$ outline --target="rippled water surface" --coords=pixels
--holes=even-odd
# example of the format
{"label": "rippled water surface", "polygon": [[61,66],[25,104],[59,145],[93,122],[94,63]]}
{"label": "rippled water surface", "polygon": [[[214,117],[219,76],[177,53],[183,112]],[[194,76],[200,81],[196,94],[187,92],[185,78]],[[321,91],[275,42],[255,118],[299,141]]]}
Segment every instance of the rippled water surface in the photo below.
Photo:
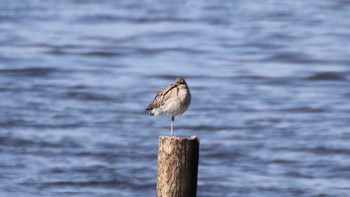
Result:
{"label": "rippled water surface", "polygon": [[271,196],[350,196],[350,2],[345,0],[301,0],[284,2],[275,0],[201,1],[115,1],[111,0],[97,1],[64,0],[60,1],[0,0],[0,196],[117,196],[155,196],[157,146],[158,136],[170,134],[170,116],[149,117],[144,109],[154,97],[157,90],[171,83],[178,76],[185,77],[192,93],[192,104],[187,112],[175,120],[175,134],[184,137],[198,135],[201,139],[198,196],[246,196],[250,197]]}

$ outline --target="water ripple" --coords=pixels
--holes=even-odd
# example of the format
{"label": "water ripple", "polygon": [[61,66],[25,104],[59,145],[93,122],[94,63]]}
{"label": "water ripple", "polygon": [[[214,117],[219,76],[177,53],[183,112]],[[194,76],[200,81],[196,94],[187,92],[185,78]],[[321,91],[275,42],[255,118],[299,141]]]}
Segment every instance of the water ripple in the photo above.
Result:
{"label": "water ripple", "polygon": [[308,1],[288,1],[266,0],[262,4],[252,1],[141,1],[137,2],[108,0],[96,1],[66,0],[62,1],[3,0],[0,9],[0,149],[0,196],[155,196],[157,160],[157,137],[169,133],[170,117],[149,117],[144,109],[159,89],[171,83],[179,76],[185,77],[191,89],[192,103],[188,111],[175,119],[175,134],[181,136],[198,135],[201,141],[198,186],[198,196],[349,196],[349,154],[350,123],[349,56],[350,28],[348,21],[350,11],[347,1],[312,0]]}

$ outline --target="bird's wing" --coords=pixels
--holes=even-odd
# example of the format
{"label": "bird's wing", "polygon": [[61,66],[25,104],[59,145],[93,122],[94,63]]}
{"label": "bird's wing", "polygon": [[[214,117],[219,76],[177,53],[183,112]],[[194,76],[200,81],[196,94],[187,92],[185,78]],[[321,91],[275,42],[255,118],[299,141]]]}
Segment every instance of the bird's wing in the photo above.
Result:
{"label": "bird's wing", "polygon": [[171,95],[171,90],[177,87],[177,85],[173,84],[170,85],[160,90],[157,94],[154,99],[148,106],[146,109],[147,110],[152,110],[153,108],[157,108],[161,106],[166,102],[169,97],[170,93]]}

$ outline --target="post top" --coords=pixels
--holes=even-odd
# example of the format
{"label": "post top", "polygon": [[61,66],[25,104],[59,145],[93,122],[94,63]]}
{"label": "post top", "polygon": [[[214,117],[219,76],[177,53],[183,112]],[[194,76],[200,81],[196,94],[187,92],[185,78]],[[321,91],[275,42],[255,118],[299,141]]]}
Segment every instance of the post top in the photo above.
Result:
{"label": "post top", "polygon": [[176,140],[194,140],[198,141],[199,139],[199,137],[195,135],[192,136],[188,138],[186,138],[175,136],[159,136],[160,140],[162,138],[166,138]]}
{"label": "post top", "polygon": [[188,139],[193,140],[199,140],[199,137],[195,135],[192,136]]}

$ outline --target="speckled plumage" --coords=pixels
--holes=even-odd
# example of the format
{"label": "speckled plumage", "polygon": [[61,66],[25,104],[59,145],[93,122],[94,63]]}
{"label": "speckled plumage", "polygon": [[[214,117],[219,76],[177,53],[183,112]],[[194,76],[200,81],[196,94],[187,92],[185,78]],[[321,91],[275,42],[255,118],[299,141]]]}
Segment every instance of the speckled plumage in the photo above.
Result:
{"label": "speckled plumage", "polygon": [[164,88],[159,91],[154,99],[148,106],[145,110],[149,110],[149,114],[152,115],[158,115],[163,114],[170,115],[172,116],[171,133],[172,136],[173,128],[174,116],[183,114],[188,108],[191,102],[191,96],[190,91],[185,80],[182,78],[177,78],[174,83]]}

